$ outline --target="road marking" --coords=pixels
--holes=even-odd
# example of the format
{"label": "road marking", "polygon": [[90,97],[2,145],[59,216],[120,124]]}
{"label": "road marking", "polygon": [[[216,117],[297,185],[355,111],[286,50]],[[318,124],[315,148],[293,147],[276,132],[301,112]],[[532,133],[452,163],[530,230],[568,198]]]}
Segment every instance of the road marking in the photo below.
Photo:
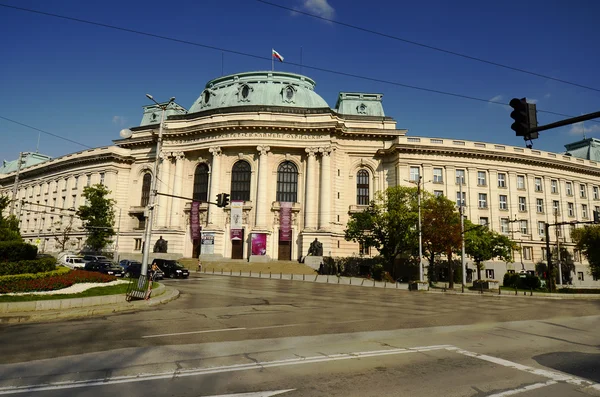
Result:
{"label": "road marking", "polygon": [[244,330],[247,328],[228,328],[226,329],[202,330],[198,331],[193,331],[177,333],[151,335],[141,336],[144,338],[153,338],[170,336],[185,335],[194,334],[209,333],[218,332],[235,331]]}
{"label": "road marking", "polygon": [[208,397],[268,397],[277,395],[285,393],[296,390],[294,389],[286,389],[288,390],[271,391],[259,392],[247,393],[229,394],[225,395],[221,395],[207,396]]}
{"label": "road marking", "polygon": [[145,373],[133,375],[109,377],[98,379],[65,381],[31,385],[0,387],[0,395],[4,395],[70,389],[85,387],[101,386],[166,379],[172,380],[178,378],[251,370],[297,365],[357,359],[390,355],[405,354],[452,348],[450,344],[415,348],[400,348],[384,350],[358,352],[295,358],[271,361],[229,365],[225,366],[179,370],[151,374]]}
{"label": "road marking", "polygon": [[557,382],[553,380],[551,380],[544,383],[538,383],[519,388],[502,392],[501,393],[493,394],[486,397],[504,397],[514,395],[516,394],[533,390],[552,385],[557,384]]}
{"label": "road marking", "polygon": [[449,347],[446,349],[470,357],[476,358],[493,363],[533,374],[550,379],[557,382],[564,382],[578,386],[591,386],[595,388],[598,384],[583,378],[581,378],[557,371],[542,369],[531,367],[495,357],[468,351],[455,347]]}

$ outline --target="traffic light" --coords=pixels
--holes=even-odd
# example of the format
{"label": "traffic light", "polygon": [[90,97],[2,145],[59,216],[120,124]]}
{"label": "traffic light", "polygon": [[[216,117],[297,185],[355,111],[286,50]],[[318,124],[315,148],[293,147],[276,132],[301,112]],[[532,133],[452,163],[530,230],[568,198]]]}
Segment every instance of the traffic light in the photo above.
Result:
{"label": "traffic light", "polygon": [[525,140],[537,139],[539,136],[539,132],[530,132],[532,129],[537,127],[537,120],[536,105],[527,103],[526,98],[519,99],[513,98],[508,104],[514,109],[510,115],[515,121],[510,127],[516,132],[516,136],[523,136]]}
{"label": "traffic light", "polygon": [[217,206],[222,208],[227,206],[228,205],[230,200],[229,199],[230,195],[226,193],[221,193],[217,194]]}
{"label": "traffic light", "polygon": [[223,198],[222,207],[225,207],[229,205],[230,201],[230,194],[224,193],[223,194]]}
{"label": "traffic light", "polygon": [[599,224],[600,222],[600,212],[598,210],[594,210],[593,213],[593,220],[595,224]]}

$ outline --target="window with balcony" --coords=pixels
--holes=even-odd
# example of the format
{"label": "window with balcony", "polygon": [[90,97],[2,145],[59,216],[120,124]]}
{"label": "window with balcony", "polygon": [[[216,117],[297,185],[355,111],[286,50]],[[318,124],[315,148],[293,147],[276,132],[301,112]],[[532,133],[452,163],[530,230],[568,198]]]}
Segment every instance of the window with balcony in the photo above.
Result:
{"label": "window with balcony", "polygon": [[433,171],[433,183],[443,183],[443,169],[441,168],[434,168]]}

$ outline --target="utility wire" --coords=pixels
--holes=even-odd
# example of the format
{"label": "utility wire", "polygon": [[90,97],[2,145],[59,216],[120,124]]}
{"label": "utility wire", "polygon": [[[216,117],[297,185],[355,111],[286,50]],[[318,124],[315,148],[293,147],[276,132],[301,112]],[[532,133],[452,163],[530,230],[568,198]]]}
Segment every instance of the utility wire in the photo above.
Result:
{"label": "utility wire", "polygon": [[40,129],[20,122],[15,120],[0,116],[0,120],[1,119],[20,125],[37,131],[57,138],[76,144],[82,146],[86,148],[92,149],[93,148],[89,146],[62,136],[49,132]]}
{"label": "utility wire", "polygon": [[564,80],[519,68],[484,59],[429,45],[370,29],[324,17],[304,11],[282,5],[264,0],[255,0],[258,2],[274,7],[294,12],[342,26],[364,32],[421,47],[440,52],[487,64],[502,68],[543,78],[582,88],[598,92],[600,92],[600,89]]}

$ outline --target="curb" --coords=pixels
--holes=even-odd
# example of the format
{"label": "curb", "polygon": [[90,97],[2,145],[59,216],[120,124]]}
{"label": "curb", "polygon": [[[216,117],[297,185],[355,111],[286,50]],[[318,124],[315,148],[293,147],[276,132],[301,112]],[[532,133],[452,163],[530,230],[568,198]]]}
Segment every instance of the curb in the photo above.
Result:
{"label": "curb", "polygon": [[[162,285],[162,292],[147,301],[142,300],[129,302],[125,301],[125,294],[113,295],[103,298],[111,298],[109,301],[117,298],[118,302],[107,306],[103,304],[96,304],[91,306],[70,308],[68,309],[48,310],[39,308],[34,310],[18,312],[13,311],[9,312],[0,313],[0,324],[30,323],[33,322],[46,322],[56,320],[72,319],[106,315],[120,312],[124,312],[148,309],[155,306],[169,302],[178,298],[180,294],[179,290]],[[64,305],[68,305],[65,301],[83,300],[88,298],[77,298],[71,299],[58,300],[65,302]],[[161,290],[159,286],[155,291],[159,292]]]}

